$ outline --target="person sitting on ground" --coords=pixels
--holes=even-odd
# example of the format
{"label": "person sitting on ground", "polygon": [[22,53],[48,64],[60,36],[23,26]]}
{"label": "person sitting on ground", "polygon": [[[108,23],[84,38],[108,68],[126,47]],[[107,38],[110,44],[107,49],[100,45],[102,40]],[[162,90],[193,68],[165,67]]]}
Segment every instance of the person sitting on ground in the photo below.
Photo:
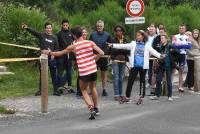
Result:
{"label": "person sitting on ground", "polygon": [[[84,40],[82,36],[82,30],[80,26],[77,26],[73,28],[72,27],[71,32],[75,40],[74,44],[71,45],[65,49],[61,51],[56,52],[46,51],[46,54],[57,57],[60,56],[68,54],[70,52],[75,52],[76,60],[78,66],[79,76],[79,82],[81,91],[83,95],[84,100],[87,105],[90,112],[90,116],[89,119],[95,119],[95,115],[99,115],[98,102],[98,96],[96,88],[97,72],[97,68],[96,61],[105,53],[93,42],[88,40]],[[91,89],[92,93],[92,101],[87,91],[88,87]],[[97,55],[95,56],[93,51],[97,51]]]}

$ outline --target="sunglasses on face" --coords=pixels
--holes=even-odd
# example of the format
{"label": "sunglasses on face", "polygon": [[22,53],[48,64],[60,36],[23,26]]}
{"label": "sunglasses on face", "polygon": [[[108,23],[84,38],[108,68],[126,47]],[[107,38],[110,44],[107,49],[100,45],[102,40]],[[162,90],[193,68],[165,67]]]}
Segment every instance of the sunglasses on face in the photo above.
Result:
{"label": "sunglasses on face", "polygon": [[120,29],[116,29],[116,32],[122,32],[122,30]]}

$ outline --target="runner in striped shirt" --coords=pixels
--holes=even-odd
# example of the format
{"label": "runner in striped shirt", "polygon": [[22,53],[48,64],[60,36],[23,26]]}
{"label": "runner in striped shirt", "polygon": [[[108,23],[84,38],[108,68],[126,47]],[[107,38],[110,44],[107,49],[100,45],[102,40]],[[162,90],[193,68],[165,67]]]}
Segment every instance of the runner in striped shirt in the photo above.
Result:
{"label": "runner in striped shirt", "polygon": [[[96,89],[97,69],[96,61],[105,53],[93,42],[88,40],[84,40],[82,36],[82,29],[78,26],[70,30],[73,36],[76,40],[74,44],[71,45],[65,49],[61,51],[56,52],[46,51],[46,55],[47,54],[55,56],[61,56],[73,51],[74,52],[75,52],[78,68],[80,78],[79,79],[80,86],[83,96],[84,100],[88,107],[90,111],[90,115],[89,119],[95,119],[95,115],[99,115],[100,114],[98,108],[98,97]],[[88,87],[92,90],[92,101],[91,98],[89,96],[87,91]],[[97,56],[96,54],[95,56],[93,51],[97,51]]]}

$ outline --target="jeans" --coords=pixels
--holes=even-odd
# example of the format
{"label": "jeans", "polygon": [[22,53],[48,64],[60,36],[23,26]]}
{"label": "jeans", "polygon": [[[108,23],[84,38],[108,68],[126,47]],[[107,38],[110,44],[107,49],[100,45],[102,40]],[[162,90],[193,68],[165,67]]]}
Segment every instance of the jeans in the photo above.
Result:
{"label": "jeans", "polygon": [[153,69],[152,71],[153,67],[153,61],[151,60],[150,59],[149,64],[148,77],[148,81],[149,85],[152,85],[152,77]]}
{"label": "jeans", "polygon": [[[48,58],[48,64],[49,68],[52,81],[53,87],[54,92],[56,92],[58,88],[58,84],[57,69],[57,60],[55,59],[51,59],[49,56]],[[39,64],[40,76],[39,87],[40,92],[41,90],[41,64]]]}
{"label": "jeans", "polygon": [[124,64],[117,63],[113,63],[112,65],[113,73],[113,80],[114,94],[116,96],[122,96],[123,79],[124,77],[125,69],[126,65]]}
{"label": "jeans", "polygon": [[187,60],[188,69],[187,76],[187,83],[188,81],[187,85],[188,83],[188,88],[192,88],[194,85],[194,60]]}
{"label": "jeans", "polygon": [[132,87],[137,76],[137,75],[139,71],[140,77],[140,96],[142,95],[143,98],[145,95],[145,89],[146,91],[145,86],[145,81],[146,71],[148,70],[141,68],[131,68],[130,74],[129,75],[127,87],[126,92],[126,97],[128,97],[128,99],[131,95]]}
{"label": "jeans", "polygon": [[[58,87],[63,87],[67,82],[69,87],[70,86],[72,85],[72,61],[68,59],[68,57],[66,56],[62,56],[64,57],[60,57],[58,60]],[[65,70],[66,72],[66,73],[64,72]]]}
{"label": "jeans", "polygon": [[168,97],[172,97],[172,73],[171,69],[159,69],[158,72],[156,80],[157,81],[156,84],[156,96],[159,97],[161,96],[161,84],[163,77],[164,73],[166,73],[166,79],[168,91]]}

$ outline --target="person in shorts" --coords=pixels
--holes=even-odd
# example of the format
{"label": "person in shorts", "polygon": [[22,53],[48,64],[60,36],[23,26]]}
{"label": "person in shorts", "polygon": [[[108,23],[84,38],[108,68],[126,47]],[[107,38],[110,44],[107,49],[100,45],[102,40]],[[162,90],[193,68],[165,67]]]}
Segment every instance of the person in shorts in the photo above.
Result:
{"label": "person in shorts", "polygon": [[[99,115],[98,102],[98,96],[96,88],[97,71],[97,67],[96,62],[104,53],[93,41],[85,40],[83,39],[82,34],[82,29],[79,27],[81,26],[75,26],[77,27],[71,29],[71,32],[75,40],[75,42],[71,45],[69,46],[65,49],[61,51],[55,52],[47,51],[46,54],[52,55],[56,57],[68,54],[70,52],[74,52],[75,54],[77,64],[78,68],[79,76],[79,83],[83,98],[90,112],[90,116],[89,118],[90,120],[95,119],[95,115]],[[92,100],[90,97],[87,91],[89,87],[90,90],[91,88],[92,98]],[[96,51],[96,55],[95,55],[93,51]]]}
{"label": "person in shorts", "polygon": [[178,89],[180,92],[184,92],[183,85],[183,75],[186,58],[186,50],[191,48],[192,46],[191,42],[189,42],[189,36],[188,36],[185,34],[186,30],[186,25],[182,24],[179,27],[179,34],[173,36],[172,41],[173,47],[178,50],[179,50],[179,54],[178,58],[179,57],[177,62],[178,66],[179,76],[179,85]]}
{"label": "person in shorts", "polygon": [[[96,24],[96,31],[91,34],[89,40],[94,41],[92,42],[96,42],[94,43],[98,45],[97,46],[103,50],[105,54],[108,54],[108,51],[107,42],[110,43],[112,42],[112,39],[109,33],[104,30],[104,21],[100,20],[98,20]],[[97,65],[101,72],[102,90],[103,88],[102,96],[108,96],[108,94],[106,90],[107,77],[108,63],[108,57],[103,57],[98,60]]]}

